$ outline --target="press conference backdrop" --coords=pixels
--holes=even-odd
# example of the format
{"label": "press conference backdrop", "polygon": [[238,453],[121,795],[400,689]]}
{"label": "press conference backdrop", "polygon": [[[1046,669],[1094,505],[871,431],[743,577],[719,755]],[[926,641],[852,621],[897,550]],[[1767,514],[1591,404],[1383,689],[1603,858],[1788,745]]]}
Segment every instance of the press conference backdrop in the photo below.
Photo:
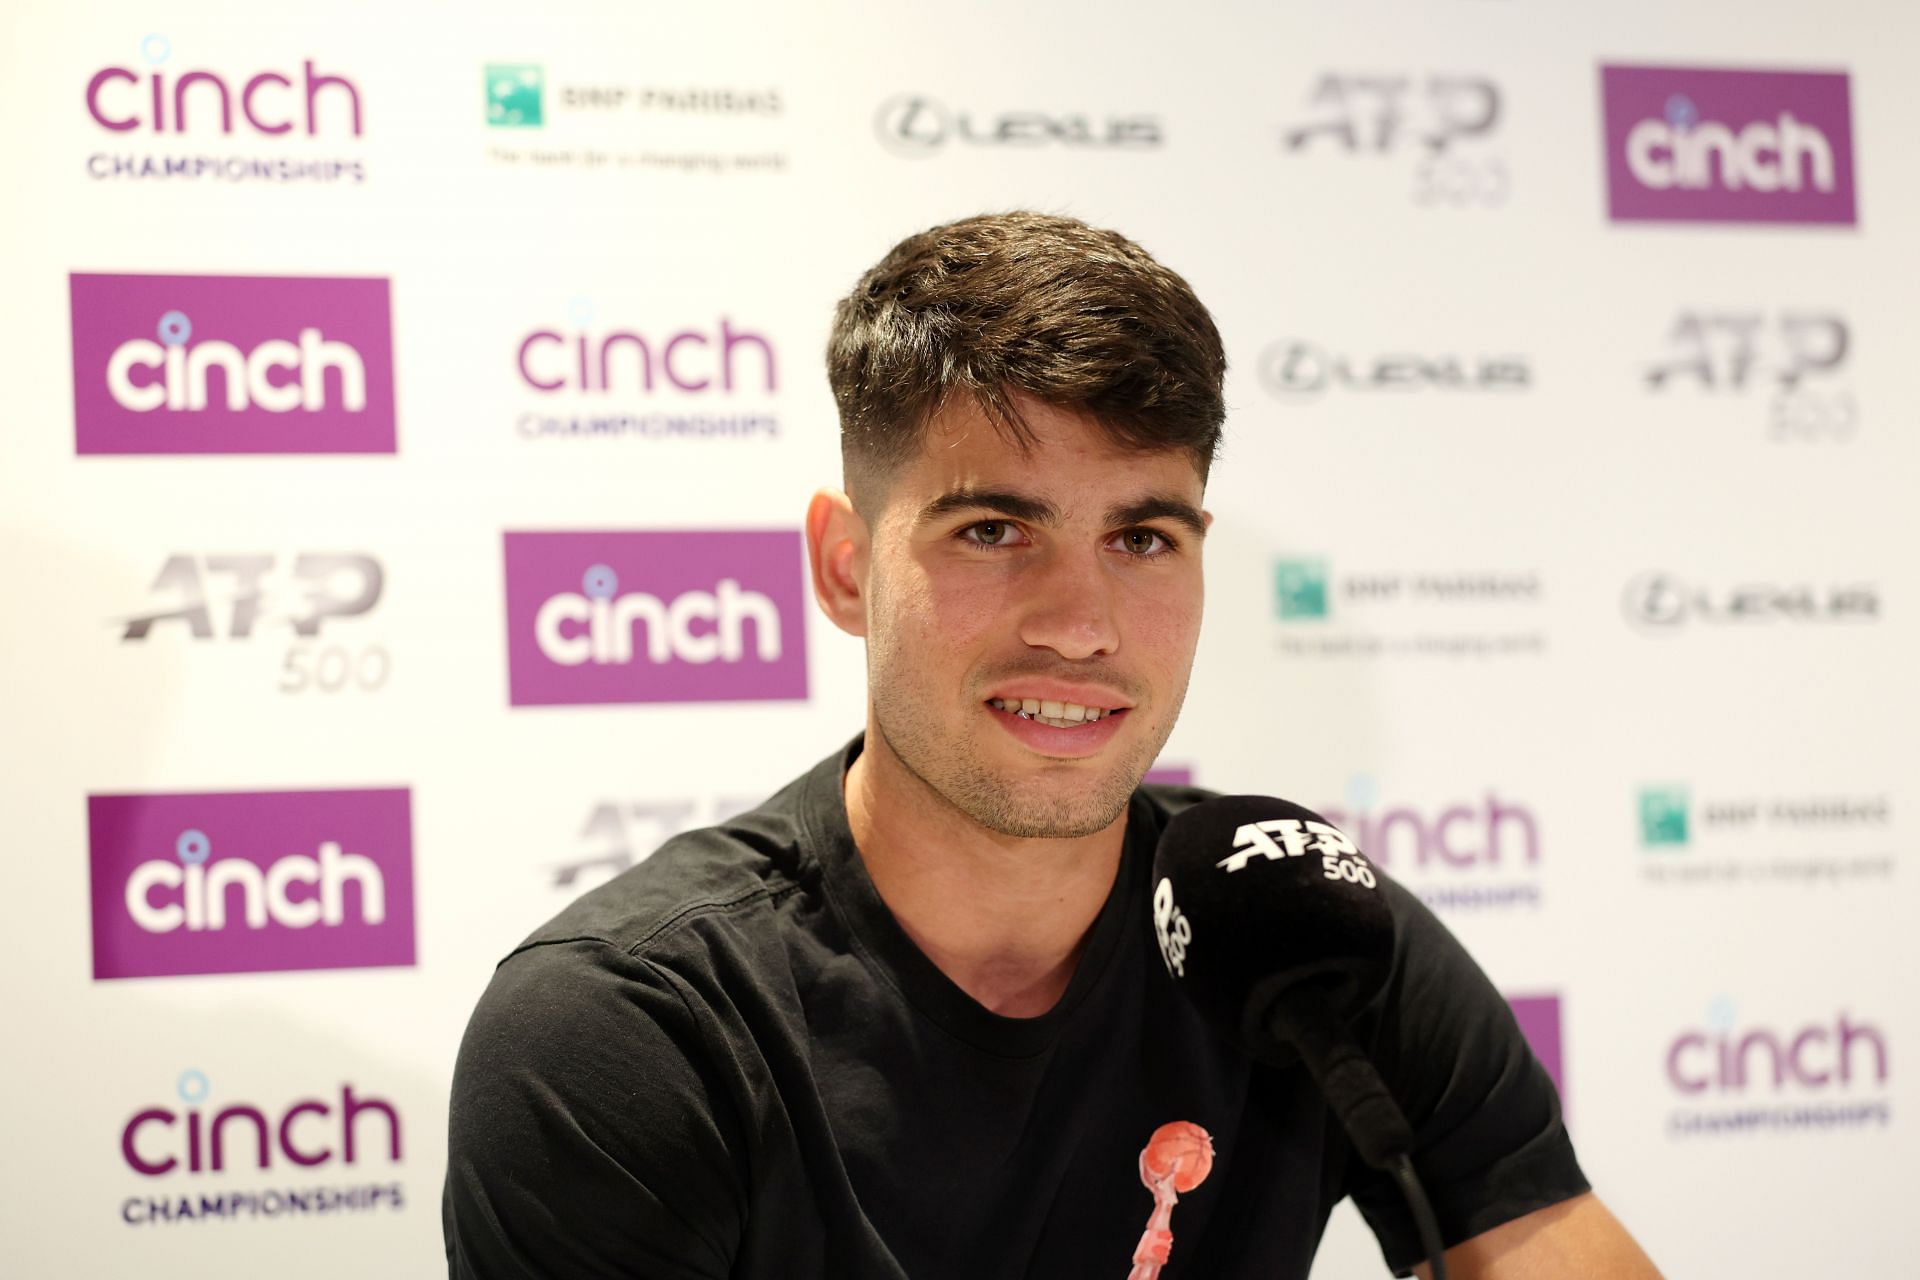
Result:
{"label": "press conference backdrop", "polygon": [[[544,4],[133,5],[9,5],[0,89],[11,127],[0,481],[9,909],[0,1238],[13,1276],[413,1276],[436,1272],[448,1078],[462,1026],[497,957],[546,916],[673,834],[752,804],[859,728],[863,653],[810,606],[798,530],[809,492],[838,478],[834,412],[820,366],[832,300],[902,234],[981,210],[1036,207],[1123,229],[1192,281],[1226,335],[1230,424],[1209,491],[1208,615],[1185,714],[1161,764],[1211,788],[1279,793],[1332,814],[1471,945],[1555,1075],[1592,1179],[1673,1277],[1910,1275],[1914,1262],[1915,827],[1916,285],[1920,283],[1920,15],[1895,2],[1568,5],[1505,0],[1172,6]],[[1315,1275],[1381,1275],[1374,1242],[1343,1207]]]}

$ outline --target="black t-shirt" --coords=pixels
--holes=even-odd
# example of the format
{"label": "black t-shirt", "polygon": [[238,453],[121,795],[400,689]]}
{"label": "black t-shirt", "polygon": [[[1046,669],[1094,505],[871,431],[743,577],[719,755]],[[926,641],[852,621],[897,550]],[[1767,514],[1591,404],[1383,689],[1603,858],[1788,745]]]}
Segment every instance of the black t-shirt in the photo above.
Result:
{"label": "black t-shirt", "polygon": [[[643,863],[580,898],[503,961],[471,1019],[454,1076],[444,1220],[452,1276],[901,1280],[1123,1277],[1154,1205],[1137,1160],[1153,1130],[1172,1120],[1194,1121],[1214,1137],[1213,1172],[1175,1207],[1166,1280],[1274,1280],[1306,1276],[1332,1207],[1350,1193],[1403,1276],[1421,1254],[1397,1187],[1361,1164],[1302,1069],[1259,1066],[1208,1031],[1170,982],[1152,938],[1148,881],[1155,840],[1169,816],[1208,793],[1145,785],[1131,798],[1120,870],[1064,997],[1044,1016],[1019,1020],[993,1014],[957,987],[909,940],[868,879],[848,826],[841,784],[858,739],[756,809],[719,827],[679,835]],[[1586,1190],[1550,1080],[1528,1049],[1506,1004],[1450,933],[1409,893],[1384,880],[1397,928],[1394,976],[1356,1028],[1417,1132],[1415,1160],[1449,1245]]]}

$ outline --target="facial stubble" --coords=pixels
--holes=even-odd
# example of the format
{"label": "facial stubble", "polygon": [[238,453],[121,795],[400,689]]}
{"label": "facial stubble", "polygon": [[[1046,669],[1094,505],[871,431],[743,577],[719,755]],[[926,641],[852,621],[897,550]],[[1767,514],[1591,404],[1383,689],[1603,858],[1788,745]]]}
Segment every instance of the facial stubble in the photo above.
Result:
{"label": "facial stubble", "polygon": [[[1061,761],[1021,777],[995,771],[972,747],[970,734],[951,734],[924,712],[930,700],[952,696],[949,691],[915,689],[909,668],[902,671],[902,656],[910,665],[915,644],[896,635],[890,626],[870,626],[867,658],[875,725],[889,752],[934,796],[970,820],[1001,835],[1030,839],[1065,839],[1089,836],[1107,828],[1122,815],[1132,794],[1165,743],[1184,700],[1187,682],[1184,672],[1167,705],[1167,714],[1122,754],[1105,763]],[[871,579],[871,622],[898,616],[881,574]],[[980,715],[993,715],[983,700],[978,703]],[[1144,714],[1138,707],[1124,713],[1129,717]]]}

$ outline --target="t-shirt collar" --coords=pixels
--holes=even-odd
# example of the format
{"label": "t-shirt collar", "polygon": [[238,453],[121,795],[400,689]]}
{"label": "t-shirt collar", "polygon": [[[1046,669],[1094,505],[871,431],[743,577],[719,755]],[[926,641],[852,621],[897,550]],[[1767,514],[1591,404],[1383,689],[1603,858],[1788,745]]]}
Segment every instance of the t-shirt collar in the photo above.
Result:
{"label": "t-shirt collar", "polygon": [[958,986],[921,951],[897,921],[871,881],[852,835],[845,805],[842,779],[865,745],[864,734],[855,736],[844,749],[820,762],[806,777],[798,810],[808,846],[818,860],[824,875],[829,905],[841,917],[863,958],[921,1014],[976,1049],[1001,1057],[1024,1058],[1044,1052],[1109,971],[1127,919],[1137,917],[1144,939],[1144,895],[1141,888],[1157,833],[1153,812],[1137,793],[1131,800],[1118,875],[1091,929],[1085,949],[1067,989],[1051,1011],[1033,1018],[1013,1018],[991,1012]]}

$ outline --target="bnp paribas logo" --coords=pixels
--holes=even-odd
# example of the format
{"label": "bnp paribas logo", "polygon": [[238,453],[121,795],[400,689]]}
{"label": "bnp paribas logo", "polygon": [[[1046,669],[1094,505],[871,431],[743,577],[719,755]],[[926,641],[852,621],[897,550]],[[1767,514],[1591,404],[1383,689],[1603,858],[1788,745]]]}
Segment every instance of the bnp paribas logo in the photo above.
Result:
{"label": "bnp paribas logo", "polygon": [[485,68],[487,120],[491,127],[541,127],[544,123],[544,69],[539,64],[487,64]]}
{"label": "bnp paribas logo", "polygon": [[1285,559],[1275,563],[1275,603],[1277,615],[1282,620],[1325,619],[1329,613],[1329,575],[1326,561],[1317,559]]}
{"label": "bnp paribas logo", "polygon": [[1684,847],[1689,843],[1688,792],[1683,786],[1643,787],[1639,797],[1641,840],[1644,847]]}

